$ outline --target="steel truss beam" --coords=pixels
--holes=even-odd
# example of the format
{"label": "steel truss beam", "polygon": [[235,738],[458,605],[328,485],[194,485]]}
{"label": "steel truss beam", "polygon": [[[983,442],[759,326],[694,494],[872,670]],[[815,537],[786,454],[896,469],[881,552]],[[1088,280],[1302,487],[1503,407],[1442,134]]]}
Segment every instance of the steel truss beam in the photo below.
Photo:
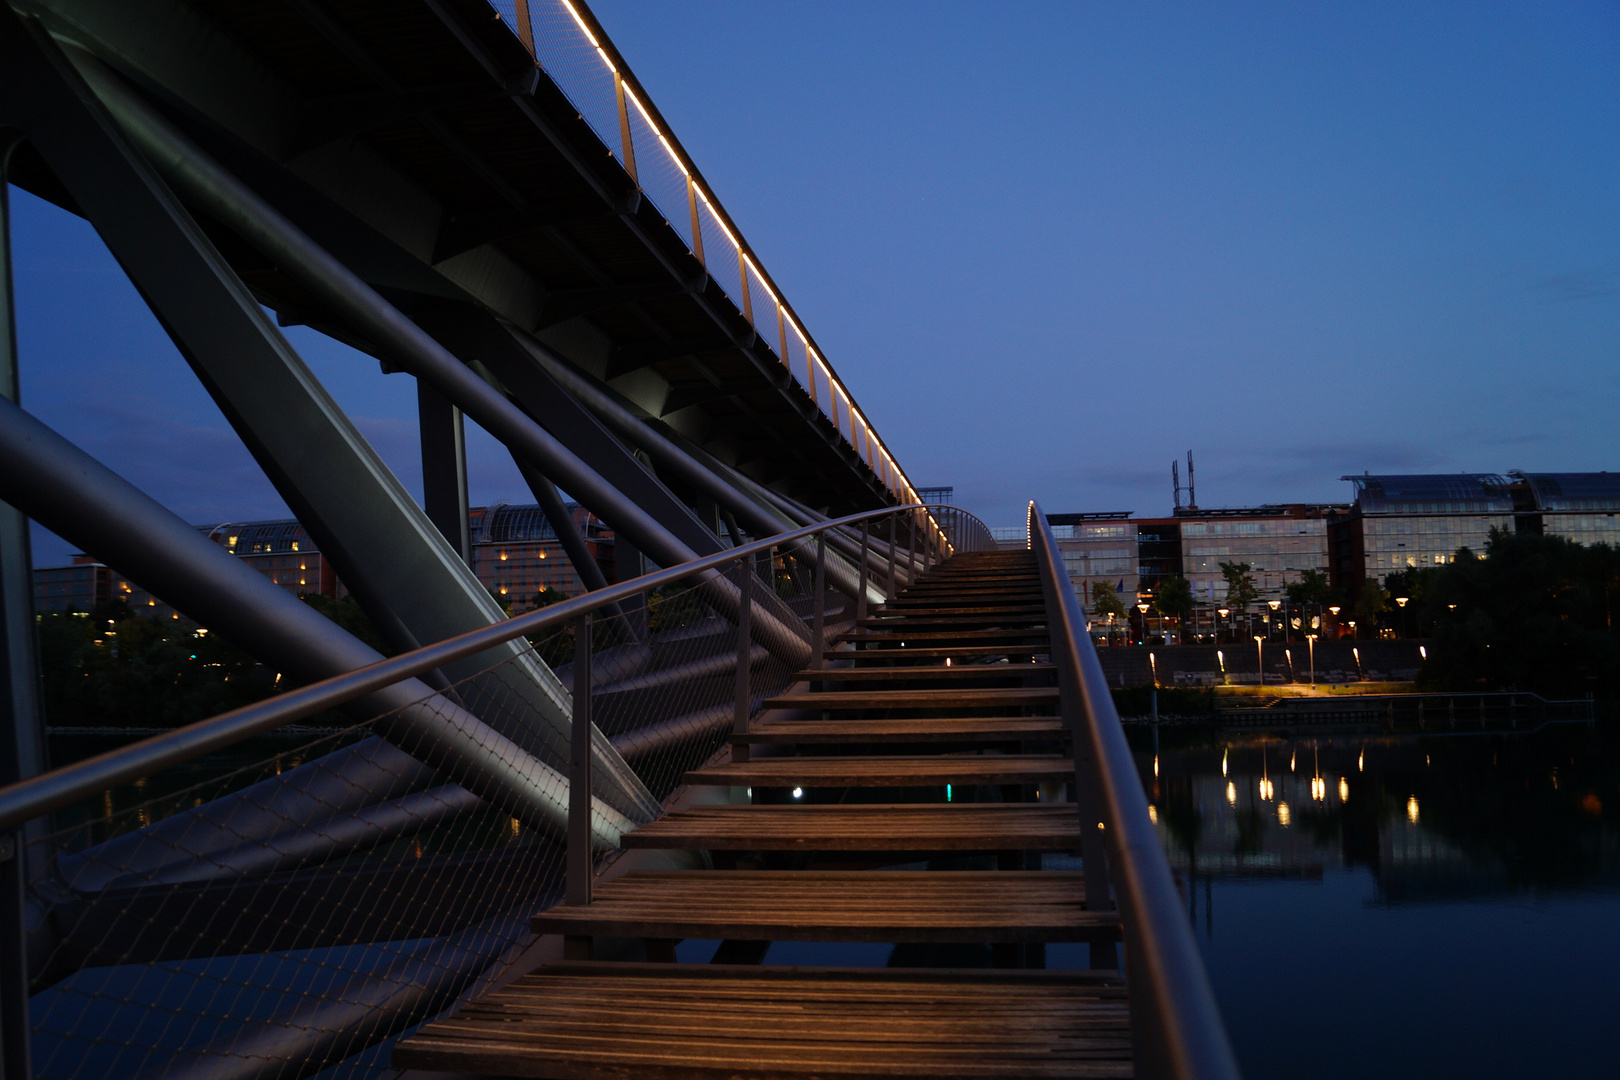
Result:
{"label": "steel truss beam", "polygon": [[[0,102],[90,219],[279,491],[383,631],[399,648],[437,640],[502,619],[501,611],[322,388],[194,221],[133,147],[43,28],[6,8],[0,16]],[[570,695],[528,650],[513,644],[447,668],[446,677],[459,679],[502,664],[500,684],[487,690],[495,700],[517,691],[532,710],[532,717],[504,711],[490,718],[527,751],[566,761]],[[596,738],[607,795],[619,809],[651,813],[657,803],[604,738]],[[180,595],[143,580],[142,585],[178,605]],[[100,552],[112,566],[123,563],[116,546]]]}
{"label": "steel truss beam", "polygon": [[[0,399],[0,498],[120,571],[277,670],[303,681],[315,681],[381,661],[381,655],[232,555],[90,456],[10,402]],[[398,682],[354,703],[355,715],[377,719],[378,733],[481,797],[493,800],[540,827],[555,827],[566,822],[567,778],[419,679]],[[611,846],[631,820],[599,800],[594,818],[601,841]]]}
{"label": "steel truss beam", "polygon": [[[146,107],[94,58],[82,58],[82,70],[122,125],[159,168],[208,214],[226,224],[316,295],[379,353],[425,380],[497,438],[580,499],[629,541],[650,554],[660,565],[673,566],[699,556],[492,386],[464,365],[335,257]],[[792,663],[806,662],[810,649],[795,620],[786,621],[767,607],[756,622],[760,642]],[[711,603],[730,616],[740,603],[737,587],[718,574],[706,576],[703,586]]]}

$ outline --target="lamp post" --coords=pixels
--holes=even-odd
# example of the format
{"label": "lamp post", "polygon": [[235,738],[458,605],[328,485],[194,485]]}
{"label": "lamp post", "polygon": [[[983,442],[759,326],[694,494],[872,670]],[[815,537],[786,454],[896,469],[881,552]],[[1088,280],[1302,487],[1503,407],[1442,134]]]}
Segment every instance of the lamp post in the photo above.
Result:
{"label": "lamp post", "polygon": [[[1282,601],[1273,599],[1267,602],[1272,614],[1271,618],[1268,622],[1268,638],[1269,636],[1269,621],[1275,621],[1277,613]],[[1283,627],[1284,633],[1283,635],[1286,641],[1286,627]]]}
{"label": "lamp post", "polygon": [[1313,633],[1306,635],[1308,643],[1309,652],[1310,684],[1311,688],[1315,689],[1314,649],[1314,645],[1317,635]]}
{"label": "lamp post", "polygon": [[1263,651],[1264,637],[1260,635],[1254,635],[1253,639],[1257,647],[1257,680],[1259,685],[1263,688],[1264,683],[1263,672]]}
{"label": "lamp post", "polygon": [[1145,602],[1141,602],[1136,605],[1141,617],[1141,644],[1148,644],[1148,623],[1147,614],[1150,605]]}
{"label": "lamp post", "polygon": [[1226,607],[1221,607],[1217,609],[1221,624],[1217,627],[1215,636],[1218,641],[1222,640],[1223,634],[1230,609]]}
{"label": "lamp post", "polygon": [[1404,609],[1409,601],[1409,597],[1396,597],[1396,602],[1399,608],[1403,610],[1402,624],[1405,624],[1404,615]]}
{"label": "lamp post", "polygon": [[1334,616],[1335,626],[1335,635],[1336,639],[1339,635],[1338,615],[1341,609],[1340,607],[1335,605],[1336,606],[1330,606],[1328,610]]}

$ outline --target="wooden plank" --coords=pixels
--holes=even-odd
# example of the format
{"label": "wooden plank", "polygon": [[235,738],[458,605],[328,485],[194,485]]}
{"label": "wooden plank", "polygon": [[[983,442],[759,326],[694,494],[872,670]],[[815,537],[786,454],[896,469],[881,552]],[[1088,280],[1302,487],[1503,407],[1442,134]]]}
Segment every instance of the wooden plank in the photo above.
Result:
{"label": "wooden plank", "polygon": [[1059,717],[930,717],[906,719],[758,721],[738,741],[762,744],[810,744],[819,745],[861,743],[872,744],[922,742],[1001,742],[1043,738],[1060,739],[1067,733]]}
{"label": "wooden plank", "polygon": [[699,807],[673,812],[623,835],[622,848],[803,851],[1074,851],[1080,842],[1080,822],[1073,804],[989,804],[899,804]]}
{"label": "wooden plank", "polygon": [[765,700],[762,707],[791,709],[804,708],[826,710],[915,708],[971,708],[1005,706],[1022,706],[1055,703],[1059,698],[1059,687],[962,688],[878,691],[870,690],[786,693]]}
{"label": "wooden plank", "polygon": [[589,906],[573,907],[561,903],[531,918],[533,932],[624,937],[892,942],[979,942],[1118,941],[1119,917],[1112,911],[1091,912],[1085,908],[1084,875],[1078,872],[912,871],[635,871],[597,889]]}
{"label": "wooden plank", "polygon": [[1072,781],[1074,774],[1073,761],[1060,755],[989,755],[874,756],[824,756],[769,758],[719,764],[688,772],[681,781],[686,784],[771,787],[866,787],[992,784],[1028,784]]}
{"label": "wooden plank", "polygon": [[1118,981],[1089,975],[1051,979],[1058,973],[724,967],[719,965],[548,964],[400,1041],[392,1052],[394,1067],[578,1080],[696,1080],[718,1076],[766,1080],[819,1077],[875,1077],[998,1080],[1004,1077],[1131,1077],[1128,1008]]}
{"label": "wooden plank", "polygon": [[793,677],[798,680],[829,682],[930,681],[935,680],[960,681],[1023,678],[1033,675],[1050,675],[1056,668],[1050,663],[1027,663],[966,663],[950,666],[938,665],[916,665],[901,667],[831,668],[800,671]]}
{"label": "wooden plank", "polygon": [[1043,625],[1037,627],[1009,629],[948,630],[903,630],[897,627],[890,631],[879,632],[871,630],[846,631],[839,634],[837,640],[883,642],[904,641],[959,641],[965,644],[978,644],[997,641],[1020,643],[1038,641],[1044,643],[1049,641],[1048,631]]}
{"label": "wooden plank", "polygon": [[1037,644],[1017,645],[995,645],[921,646],[913,648],[842,650],[827,650],[823,655],[829,659],[861,662],[875,660],[941,660],[947,657],[973,658],[978,657],[1022,657],[1047,653],[1051,647],[1047,642]]}

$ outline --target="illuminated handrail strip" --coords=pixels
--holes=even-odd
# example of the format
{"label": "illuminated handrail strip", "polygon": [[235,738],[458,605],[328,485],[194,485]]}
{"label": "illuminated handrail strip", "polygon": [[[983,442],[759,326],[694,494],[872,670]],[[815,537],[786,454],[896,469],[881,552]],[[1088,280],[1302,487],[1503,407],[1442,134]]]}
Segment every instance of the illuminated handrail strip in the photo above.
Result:
{"label": "illuminated handrail strip", "polygon": [[[861,460],[899,501],[916,502],[916,490],[873,426],[762,267],[668,126],[582,0],[489,0],[500,14],[509,5],[518,38],[548,75],[569,97],[585,89],[583,79],[545,65],[534,37],[534,15],[545,7],[569,16],[552,25],[572,25],[622,94],[618,130],[607,130],[582,107],[581,115],[608,147],[620,146],[614,156],[640,187],[648,163],[638,161],[627,110],[653,135],[653,142],[684,179],[688,203],[684,215],[670,215],[675,207],[661,207],[674,225],[677,216],[690,219],[692,236],[689,251],[707,267],[714,262],[714,252],[706,253],[702,229],[705,215],[731,247],[738,263],[737,274],[711,274],[738,304],[740,310],[779,359],[795,382],[802,386]],[[797,372],[787,342],[789,331],[798,338],[804,353],[805,372]],[[757,310],[755,287],[769,298],[770,311]],[[831,391],[823,396],[816,386],[818,375],[824,376]],[[838,410],[841,397],[849,417],[848,432]]]}

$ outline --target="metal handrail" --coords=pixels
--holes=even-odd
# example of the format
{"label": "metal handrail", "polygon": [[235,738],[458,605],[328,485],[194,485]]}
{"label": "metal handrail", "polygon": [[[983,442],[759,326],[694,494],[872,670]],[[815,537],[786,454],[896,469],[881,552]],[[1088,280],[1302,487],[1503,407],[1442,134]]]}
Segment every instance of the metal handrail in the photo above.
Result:
{"label": "metal handrail", "polygon": [[1137,767],[1119,721],[1112,697],[1050,526],[1037,504],[1029,503],[1027,538],[1052,601],[1048,619],[1053,661],[1069,672],[1078,695],[1084,736],[1093,760],[1101,813],[1097,828],[1103,831],[1109,855],[1109,871],[1122,921],[1133,1039],[1138,1076],[1164,1080],[1237,1080],[1239,1071],[1149,808]]}
{"label": "metal handrail", "polygon": [[[578,34],[583,58],[611,76],[618,96],[616,123],[602,121],[582,105],[580,114],[642,193],[656,203],[662,201],[643,184],[646,160],[637,166],[638,155],[660,155],[678,171],[685,181],[679,204],[660,207],[670,225],[689,217],[694,224],[706,214],[718,228],[718,236],[734,250],[740,275],[735,281],[725,274],[715,280],[737,304],[738,311],[759,333],[762,344],[776,354],[791,378],[802,386],[847,443],[898,499],[916,498],[917,493],[903,469],[787,299],[716,196],[699,169],[584,0],[558,0]],[[537,0],[488,0],[540,65],[534,30]],[[546,73],[565,95],[585,92],[589,77],[545,66]],[[803,372],[794,370],[789,335],[798,339],[806,366]],[[709,267],[700,233],[687,246],[699,263]],[[755,284],[762,288],[770,310],[756,310],[751,296]],[[816,389],[819,376],[826,378],[829,393],[824,401]],[[632,129],[644,124],[652,138],[635,140]]]}
{"label": "metal handrail", "polygon": [[[371,692],[526,635],[558,627],[626,599],[802,539],[888,515],[930,509],[930,505],[917,503],[857,513],[803,527],[661,570],[463,634],[253,704],[56,769],[0,789],[0,830],[114,787],[346,703]],[[924,550],[920,554],[927,564],[944,557],[945,552]]]}

